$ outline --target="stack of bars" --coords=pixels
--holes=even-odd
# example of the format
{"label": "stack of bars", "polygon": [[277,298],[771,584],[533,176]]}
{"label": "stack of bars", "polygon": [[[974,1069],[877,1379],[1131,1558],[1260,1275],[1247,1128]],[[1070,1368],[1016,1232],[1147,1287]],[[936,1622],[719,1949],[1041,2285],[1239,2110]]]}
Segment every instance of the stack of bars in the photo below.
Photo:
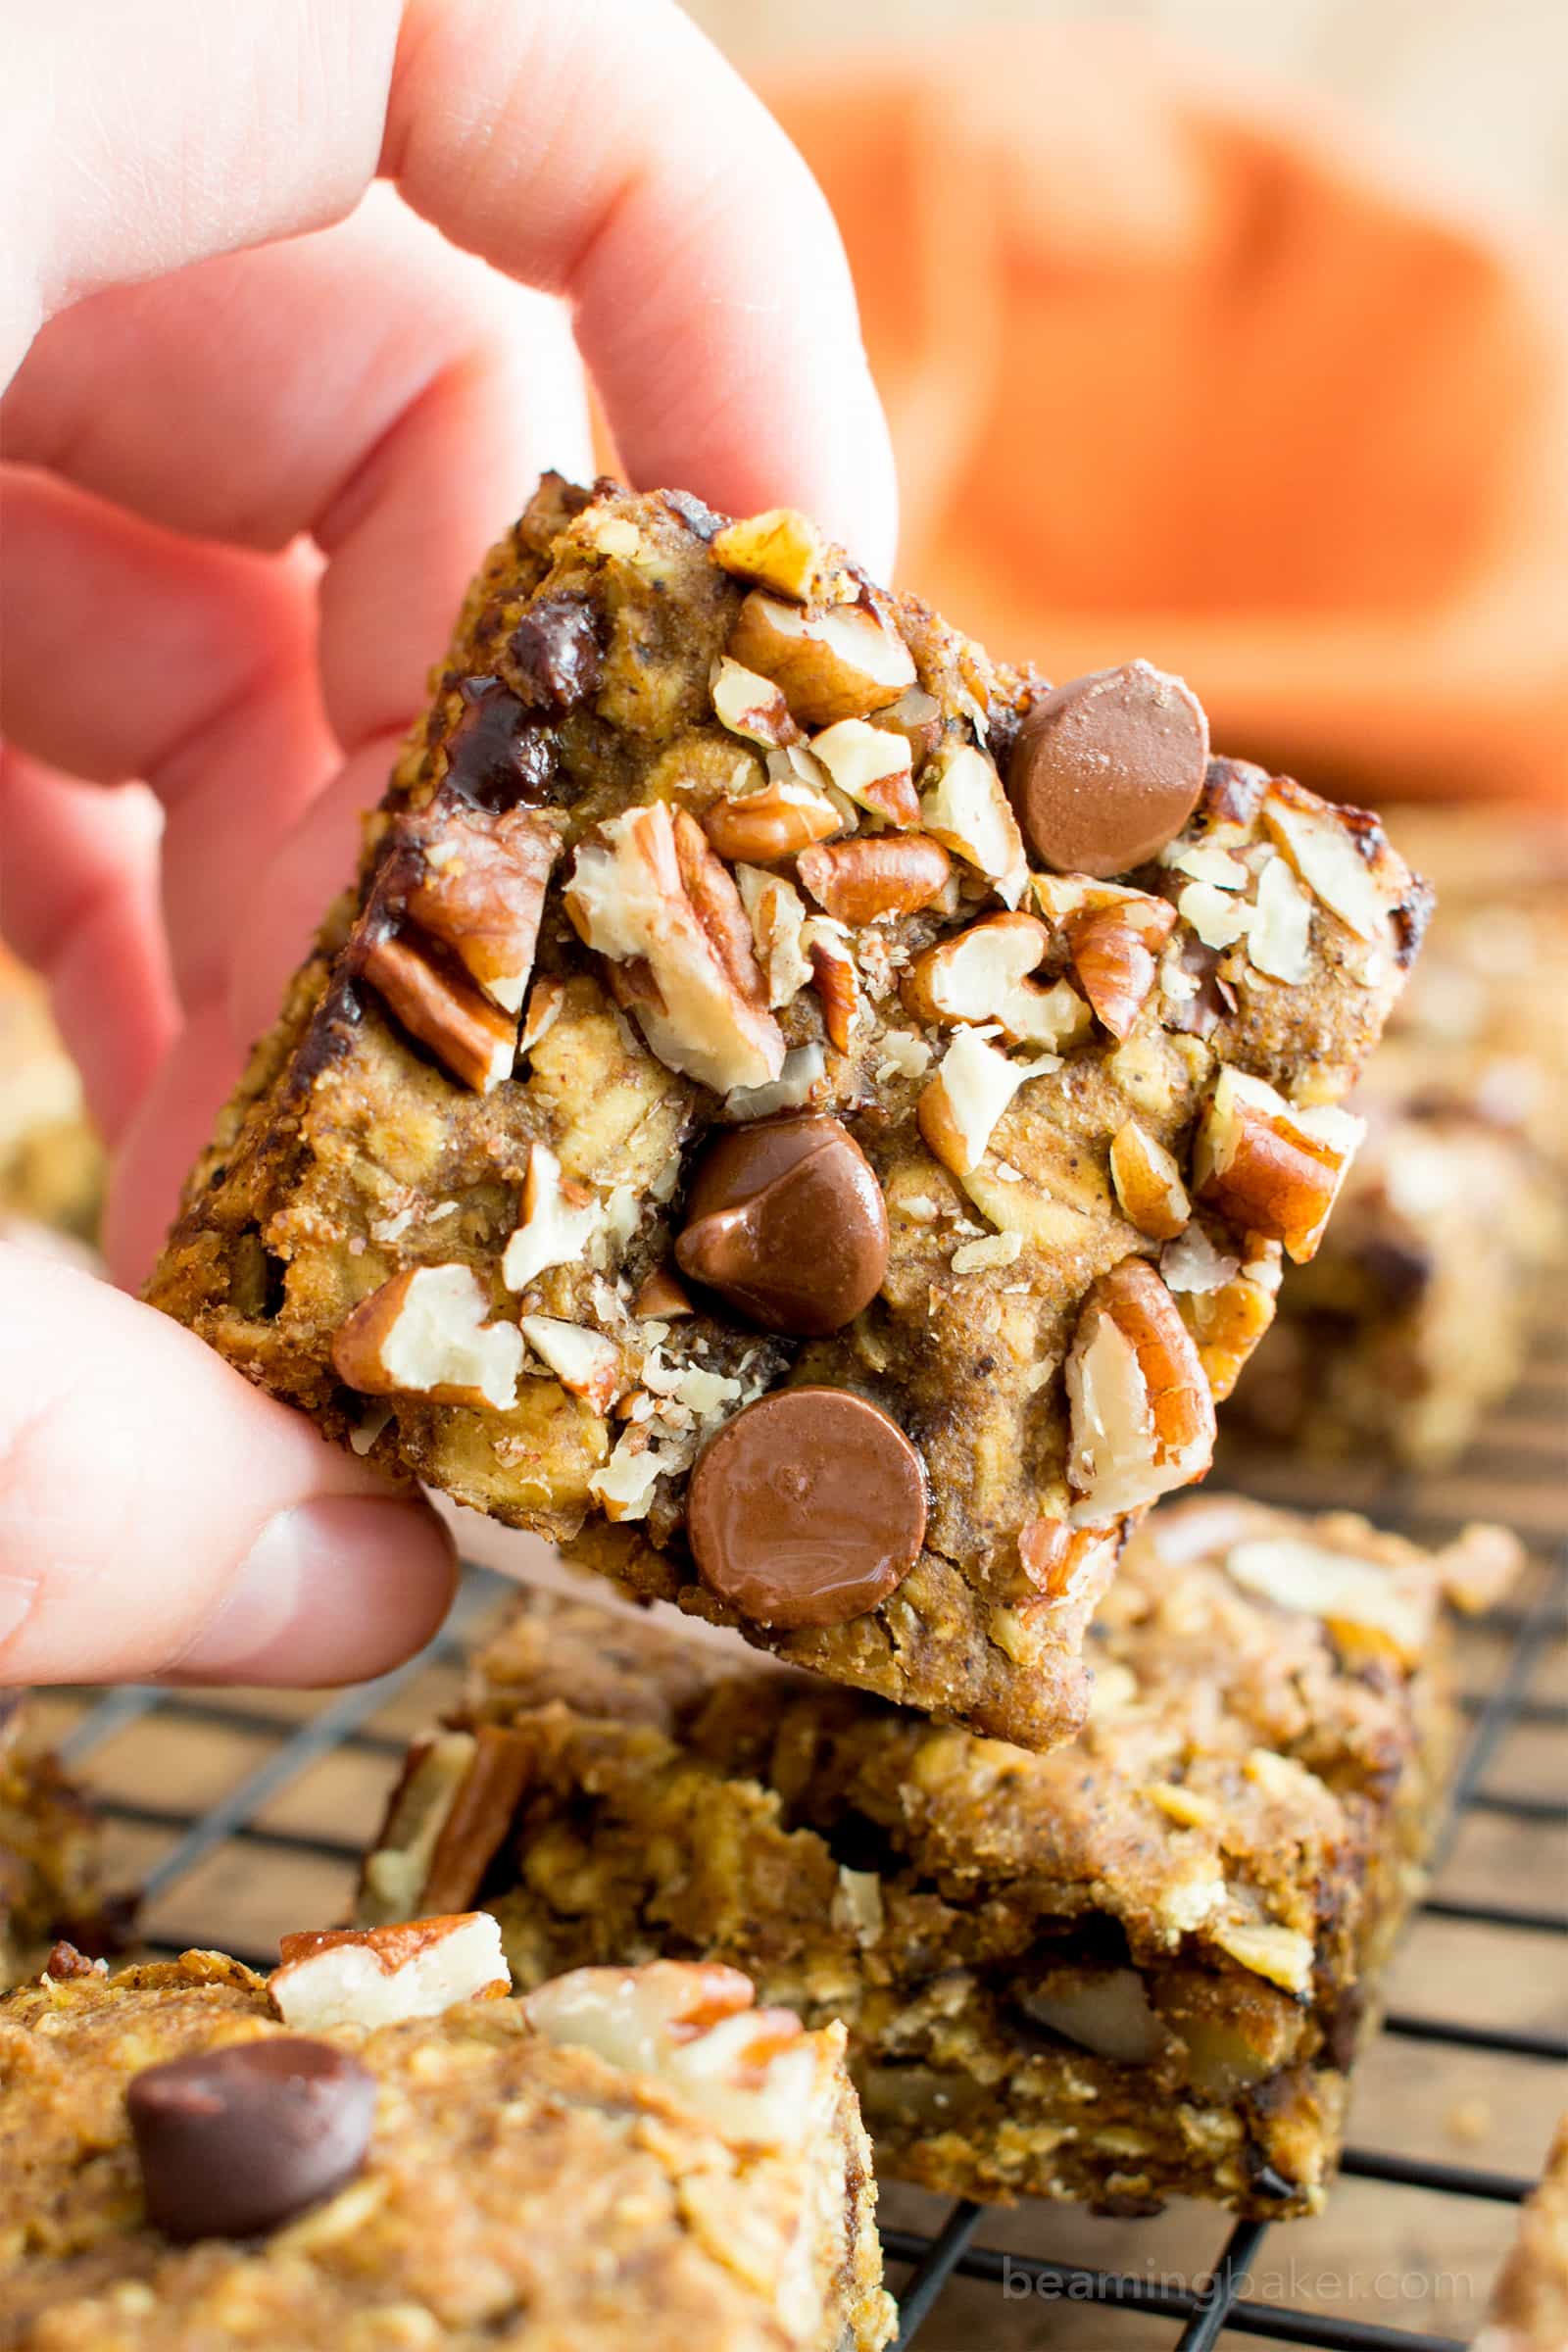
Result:
{"label": "stack of bars", "polygon": [[[620,1596],[525,1599],[476,1661],[462,1704],[415,1744],[363,1876],[358,1926],[296,1937],[269,1982],[210,1953],[108,1980],[69,1951],[0,2010],[0,2148],[40,2150],[1,2179],[0,2224],[25,2251],[0,2286],[0,2332],[31,2346],[304,2340],[403,2344],[874,2348],[895,2324],[875,2267],[869,2166],[940,2190],[1146,2213],[1180,2191],[1268,2219],[1317,2210],[1340,2154],[1348,2072],[1423,1869],[1455,1739],[1443,1605],[1484,1606],[1515,1561],[1492,1530],[1431,1553],[1352,1517],[1165,1499],[1209,1469],[1221,1403],[1271,1322],[1283,1268],[1313,1262],[1367,1125],[1347,1103],[1418,952],[1431,898],[1373,819],[1211,749],[1188,687],[1141,662],[1060,685],[996,662],[911,598],[890,596],[794,513],[727,522],[689,496],[546,482],[484,566],[347,886],[193,1174],[149,1297],[370,1461],[553,1542]],[[287,2073],[321,2083],[312,2163],[260,2162]],[[46,2219],[89,2144],[111,2151],[74,2235]],[[263,2176],[257,2202],[224,2204],[238,2156]]]}

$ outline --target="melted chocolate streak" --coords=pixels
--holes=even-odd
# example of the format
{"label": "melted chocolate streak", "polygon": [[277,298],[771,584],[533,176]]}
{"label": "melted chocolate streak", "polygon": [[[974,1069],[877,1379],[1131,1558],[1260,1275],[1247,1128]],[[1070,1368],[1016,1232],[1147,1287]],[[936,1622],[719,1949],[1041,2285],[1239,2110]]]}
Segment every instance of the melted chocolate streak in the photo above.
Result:
{"label": "melted chocolate streak", "polygon": [[[514,630],[509,649],[526,701],[494,673],[448,679],[466,705],[448,745],[448,767],[433,806],[456,802],[496,815],[520,805],[548,806],[557,775],[556,724],[598,687],[602,657],[592,611],[584,599],[564,593],[532,606]],[[364,1014],[363,966],[371,948],[398,930],[408,896],[423,872],[422,852],[393,822],[369,877],[360,913],[289,1070],[288,1093],[295,1098],[310,1090],[321,1073],[350,1051]]]}

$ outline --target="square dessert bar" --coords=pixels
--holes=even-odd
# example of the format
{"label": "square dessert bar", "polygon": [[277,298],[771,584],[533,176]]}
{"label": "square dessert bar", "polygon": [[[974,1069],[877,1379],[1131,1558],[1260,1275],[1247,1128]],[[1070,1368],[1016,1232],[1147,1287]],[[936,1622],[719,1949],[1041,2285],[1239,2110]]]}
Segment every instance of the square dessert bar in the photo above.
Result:
{"label": "square dessert bar", "polygon": [[574,1976],[512,2000],[493,1921],[445,1917],[374,1936],[325,1934],[284,1938],[285,1964],[269,1979],[207,1951],[108,1976],[63,1945],[40,1982],[0,2000],[0,2340],[28,2352],[217,2352],[228,2345],[327,2352],[880,2352],[896,2319],[881,2283],[868,2148],[843,2060],[841,2030],[808,2034],[785,2012],[755,2008],[750,1984],[731,1970],[672,1964]]}
{"label": "square dessert bar", "polygon": [[1453,1738],[1439,1604],[1445,1563],[1346,1514],[1307,1519],[1226,1497],[1162,1506],[1131,1541],[1090,1637],[1095,1707],[1078,1742],[1040,1755],[968,1734],[778,1668],[746,1671],[631,1619],[536,1595],[483,1653],[466,1705],[414,1750],[363,1877],[362,1916],[375,1921],[432,1902],[478,1900],[499,1919],[513,1970],[525,1984],[567,1965],[674,1954],[734,1964],[808,2019],[842,2018],[881,2173],[986,2200],[1037,2194],[1131,2213],[1185,2192],[1266,2217],[1319,2206],[1341,2146],[1348,2074],[1398,1925],[1417,1890]]}
{"label": "square dessert bar", "polygon": [[833,1678],[1035,1747],[1071,1735],[1088,1705],[1080,1640],[1128,1526],[1153,1497],[1203,1475],[1222,1397],[1271,1316],[1281,1253],[1311,1255],[1361,1129],[1338,1107],[1402,985],[1428,901],[1374,820],[1209,751],[1205,716],[1186,686],[1140,662],[1059,687],[996,663],[913,600],[886,596],[794,514],[725,524],[687,495],[572,490],[553,476],[483,567],[348,889],[194,1174],[149,1296],[332,1436],[506,1522],[551,1535],[577,1559]]}
{"label": "square dessert bar", "polygon": [[52,1757],[27,1737],[25,1693],[0,1690],[0,1991],[37,1963],[57,1935],[67,1932],[87,1940],[99,1916],[102,1899],[98,1826],[85,1800]]}

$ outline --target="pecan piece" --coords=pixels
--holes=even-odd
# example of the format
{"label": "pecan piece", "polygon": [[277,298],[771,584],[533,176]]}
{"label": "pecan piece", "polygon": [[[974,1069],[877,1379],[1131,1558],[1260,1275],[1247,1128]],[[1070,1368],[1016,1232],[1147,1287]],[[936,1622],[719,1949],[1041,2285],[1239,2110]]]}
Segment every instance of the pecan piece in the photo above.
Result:
{"label": "pecan piece", "polygon": [[1191,1215],[1191,1205],[1173,1155],[1131,1119],[1119,1129],[1110,1146],[1109,1162],[1113,1190],[1126,1217],[1140,1231],[1157,1240],[1171,1240],[1185,1228]]}
{"label": "pecan piece", "polygon": [[370,2029],[414,2018],[438,2015],[461,2000],[510,1992],[511,1983],[497,1921],[486,1912],[434,1917],[366,1930],[321,1931],[282,1936],[279,1942],[281,1965],[269,1976],[269,1989],[283,2021],[309,2034],[347,2025]]}
{"label": "pecan piece", "polygon": [[656,803],[629,810],[597,826],[580,845],[564,895],[568,914],[586,945],[604,955],[632,983],[634,1011],[653,1053],[666,1065],[721,1092],[768,1084],[779,1076],[785,1053],[784,1037],[766,1004],[767,989],[756,959],[750,924],[735,883],[689,813]]}
{"label": "pecan piece", "polygon": [[1229,1067],[1223,1069],[1200,1124],[1195,1147],[1194,1191],[1198,1198],[1212,1203],[1235,1225],[1283,1243],[1293,1261],[1303,1262],[1313,1256],[1347,1172],[1365,1132],[1365,1122],[1335,1106],[1296,1106],[1263,1081]]}
{"label": "pecan piece", "polygon": [[914,959],[900,991],[907,1010],[924,1021],[997,1023],[1009,1041],[1056,1051],[1079,1041],[1089,1028],[1089,1009],[1070,983],[1059,981],[1048,989],[1028,978],[1048,954],[1051,936],[1045,924],[1021,911],[991,916],[942,940]]}
{"label": "pecan piece", "polygon": [[1194,1342],[1168,1290],[1147,1260],[1131,1255],[1095,1283],[1081,1314],[1065,1370],[1072,1435],[1067,1477],[1079,1499],[1070,1515],[1074,1526],[1095,1526],[1146,1505],[1160,1494],[1201,1477],[1209,1466],[1215,1434],[1213,1402]]}
{"label": "pecan piece", "polygon": [[812,613],[755,589],[743,602],[727,649],[731,658],[780,685],[794,718],[810,727],[827,726],[843,718],[863,716],[894,700],[915,681],[914,664],[901,636],[878,612],[859,605],[837,604]]}
{"label": "pecan piece", "polygon": [[706,835],[719,856],[731,861],[766,865],[841,832],[844,819],[832,801],[801,780],[775,779],[754,794],[719,799],[705,811],[701,821]]}
{"label": "pecan piece", "polygon": [[451,1075],[476,1092],[489,1093],[511,1075],[516,1052],[516,1019],[492,1003],[454,962],[442,961],[410,939],[383,932],[370,938],[360,960],[364,977],[377,990],[404,1027],[432,1053]]}
{"label": "pecan piece", "polygon": [[945,849],[924,835],[891,835],[831,844],[819,843],[802,853],[797,863],[801,879],[829,915],[854,927],[898,914],[918,911],[941,896],[952,868]]}
{"label": "pecan piece", "polygon": [[531,974],[545,890],[563,846],[558,825],[546,812],[519,807],[488,820],[483,812],[450,808],[407,821],[386,871],[383,904],[398,905],[421,931],[448,947],[492,1002],[514,1016],[520,1009]]}
{"label": "pecan piece", "polygon": [[1127,1038],[1157,977],[1157,957],[1176,922],[1176,908],[1166,901],[1139,895],[1070,916],[1066,925],[1069,951],[1081,986],[1102,1022],[1119,1041]]}
{"label": "pecan piece", "polygon": [[334,1336],[331,1352],[334,1369],[347,1385],[367,1395],[416,1394],[443,1402],[507,1409],[514,1402],[522,1356],[522,1337],[513,1323],[486,1321],[491,1303],[472,1267],[457,1262],[409,1268],[391,1278],[356,1307]]}

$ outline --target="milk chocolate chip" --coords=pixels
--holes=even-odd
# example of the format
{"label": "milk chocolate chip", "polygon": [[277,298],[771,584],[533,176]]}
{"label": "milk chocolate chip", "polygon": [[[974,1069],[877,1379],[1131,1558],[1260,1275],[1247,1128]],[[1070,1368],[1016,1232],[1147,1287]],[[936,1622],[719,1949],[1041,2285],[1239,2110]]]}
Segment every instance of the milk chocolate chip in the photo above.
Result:
{"label": "milk chocolate chip", "polygon": [[825,1336],[847,1325],[877,1294],[887,1267],[889,1233],[885,1204],[876,1175],[847,1129],[830,1115],[789,1115],[729,1131],[709,1152],[697,1171],[675,1255],[683,1273],[712,1290],[762,1329],[802,1337]]}
{"label": "milk chocolate chip", "polygon": [[377,2087],[374,2077],[351,2055],[321,2040],[277,2035],[224,2046],[153,2067],[133,2078],[126,2090],[127,2111],[139,2160],[148,2218],[167,2236],[182,2243],[210,2236],[248,2237],[270,2231],[343,2185],[359,2172],[368,2146]]}
{"label": "milk chocolate chip", "polygon": [[874,1607],[897,1588],[920,1552],[928,1508],[920,1459],[898,1426],[880,1409],[853,1393],[819,1386],[773,1393],[743,1409],[709,1444],[692,1473],[687,1499],[688,1537],[705,1584],[748,1619],[764,1626],[791,1629],[841,1624]]}
{"label": "milk chocolate chip", "polygon": [[1050,868],[1106,878],[1126,872],[1152,857],[1183,829],[1202,793],[1209,753],[1206,713],[1184,681],[1138,661],[1059,685],[1034,705],[1021,726],[1009,765],[1007,792],[1032,854]]}

